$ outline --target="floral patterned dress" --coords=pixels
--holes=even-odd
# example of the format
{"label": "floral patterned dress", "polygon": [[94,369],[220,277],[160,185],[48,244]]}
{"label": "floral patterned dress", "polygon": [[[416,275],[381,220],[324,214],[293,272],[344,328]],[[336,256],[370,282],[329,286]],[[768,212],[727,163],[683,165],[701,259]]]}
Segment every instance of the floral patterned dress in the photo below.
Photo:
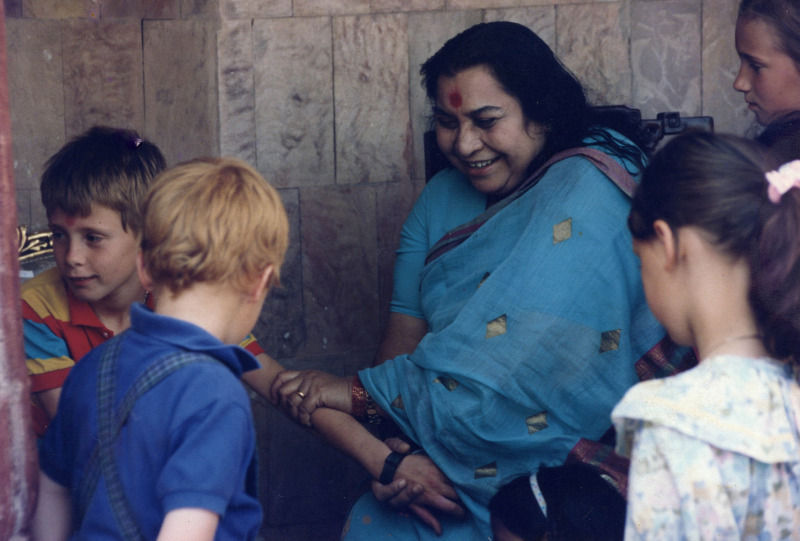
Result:
{"label": "floral patterned dress", "polygon": [[800,539],[800,389],[789,366],[767,358],[756,359],[732,356],[716,356],[706,360],[691,370],[670,378],[644,382],[633,387],[611,413],[618,433],[617,452],[631,457],[625,540],[765,540]]}

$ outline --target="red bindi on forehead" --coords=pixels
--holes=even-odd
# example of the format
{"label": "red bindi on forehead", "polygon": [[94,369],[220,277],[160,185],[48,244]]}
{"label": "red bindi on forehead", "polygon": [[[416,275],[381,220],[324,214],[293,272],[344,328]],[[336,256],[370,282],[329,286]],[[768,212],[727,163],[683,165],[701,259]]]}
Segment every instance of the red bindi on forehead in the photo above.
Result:
{"label": "red bindi on forehead", "polygon": [[73,216],[66,216],[65,219],[65,223],[66,225],[71,227],[72,226],[75,224],[75,217]]}
{"label": "red bindi on forehead", "polygon": [[453,90],[455,91],[450,92],[448,96],[449,102],[452,107],[457,108],[461,107],[463,100],[461,94],[457,90]]}

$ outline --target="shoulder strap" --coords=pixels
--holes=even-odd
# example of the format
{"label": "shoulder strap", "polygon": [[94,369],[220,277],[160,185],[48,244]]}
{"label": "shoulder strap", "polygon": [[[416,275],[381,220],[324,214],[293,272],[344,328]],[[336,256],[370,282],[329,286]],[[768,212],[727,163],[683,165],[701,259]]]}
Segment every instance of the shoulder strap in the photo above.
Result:
{"label": "shoulder strap", "polygon": [[428,252],[425,262],[427,264],[462,243],[492,217],[535,185],[554,164],[565,159],[576,156],[581,156],[587,159],[609,178],[626,196],[632,197],[636,184],[629,172],[618,162],[607,154],[597,149],[588,147],[577,147],[564,150],[554,155],[521,184],[515,192],[491,207],[474,219],[453,229],[444,235]]}
{"label": "shoulder strap", "polygon": [[124,334],[107,342],[100,361],[97,389],[98,423],[98,442],[93,451],[86,468],[79,489],[78,512],[82,521],[101,476],[105,479],[109,500],[117,526],[123,539],[129,541],[144,539],[135,520],[120,480],[114,455],[114,443],[135,404],[138,399],[168,376],[186,365],[198,362],[218,362],[212,357],[200,353],[180,351],[167,355],[149,367],[134,382],[115,411],[115,392],[116,368],[120,347]]}

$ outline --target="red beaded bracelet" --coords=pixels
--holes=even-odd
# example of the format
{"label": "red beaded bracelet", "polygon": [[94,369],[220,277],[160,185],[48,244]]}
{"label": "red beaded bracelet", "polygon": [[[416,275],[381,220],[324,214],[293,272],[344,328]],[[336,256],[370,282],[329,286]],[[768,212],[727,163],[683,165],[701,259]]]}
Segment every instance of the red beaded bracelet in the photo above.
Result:
{"label": "red beaded bracelet", "polygon": [[367,392],[360,380],[360,378],[356,375],[353,380],[351,396],[352,404],[351,408],[353,417],[360,420],[365,420],[367,415]]}
{"label": "red beaded bracelet", "polygon": [[372,424],[381,423],[382,419],[377,412],[377,407],[374,400],[365,389],[357,374],[353,380],[351,396],[352,404],[351,408],[353,417],[361,421],[365,420]]}

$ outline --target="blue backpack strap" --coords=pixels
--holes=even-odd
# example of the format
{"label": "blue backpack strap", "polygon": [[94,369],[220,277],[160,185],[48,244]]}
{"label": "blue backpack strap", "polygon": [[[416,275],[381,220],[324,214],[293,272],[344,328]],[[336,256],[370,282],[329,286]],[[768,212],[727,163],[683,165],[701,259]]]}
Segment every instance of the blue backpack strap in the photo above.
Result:
{"label": "blue backpack strap", "polygon": [[110,504],[114,518],[123,540],[137,541],[144,539],[134,517],[120,480],[114,456],[114,445],[121,430],[138,399],[172,373],[189,364],[200,362],[220,362],[209,356],[195,352],[180,351],[169,354],[153,364],[142,373],[131,386],[115,411],[116,394],[115,387],[119,350],[124,334],[107,341],[100,360],[97,387],[98,427],[98,442],[94,449],[84,472],[78,494],[78,515],[82,521],[101,475],[105,480]]}

